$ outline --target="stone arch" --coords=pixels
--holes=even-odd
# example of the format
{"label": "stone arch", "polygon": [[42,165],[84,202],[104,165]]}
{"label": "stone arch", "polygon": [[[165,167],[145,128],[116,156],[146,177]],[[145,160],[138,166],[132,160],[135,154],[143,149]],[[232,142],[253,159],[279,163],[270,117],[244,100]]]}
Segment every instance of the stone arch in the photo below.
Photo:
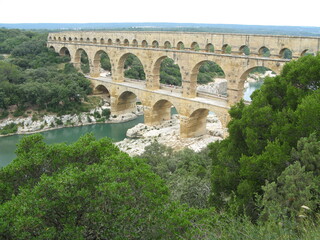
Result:
{"label": "stone arch", "polygon": [[87,44],[88,43],[90,42],[90,38],[88,36],[86,39]]}
{"label": "stone arch", "polygon": [[58,37],[58,41],[61,41],[61,37]]}
{"label": "stone arch", "polygon": [[116,45],[120,45],[119,46],[121,45],[121,41],[118,37],[116,40]]}
{"label": "stone arch", "polygon": [[129,41],[130,40],[126,39],[124,41],[124,46],[129,46]]}
{"label": "stone arch", "polygon": [[63,37],[63,41],[67,41],[67,38],[65,37]]}
{"label": "stone arch", "polygon": [[164,44],[164,48],[167,49],[171,49],[171,43],[168,41],[167,40]]}
{"label": "stone arch", "polygon": [[125,62],[130,55],[135,55],[133,56],[137,57],[141,64],[144,72],[144,75],[146,75],[145,72],[144,65],[141,59],[136,55],[129,52],[128,52],[124,54],[119,58],[119,59],[116,65],[115,71],[115,75],[112,75],[116,78],[115,80],[120,82],[124,82]]}
{"label": "stone arch", "polygon": [[84,73],[88,73],[90,72],[90,68],[89,64],[90,60],[89,61],[89,56],[86,51],[82,48],[78,48],[75,53],[74,62],[76,68]]}
{"label": "stone arch", "polygon": [[100,39],[100,44],[105,44],[105,42],[103,38]]}
{"label": "stone arch", "polygon": [[159,48],[159,44],[158,41],[154,40],[152,43],[152,47],[155,48]]}
{"label": "stone arch", "polygon": [[212,43],[208,43],[206,46],[206,52],[212,52],[213,54],[214,50],[214,45]]}
{"label": "stone arch", "polygon": [[191,45],[191,50],[194,51],[200,51],[200,47],[198,43],[197,42],[193,42]]}
{"label": "stone arch", "polygon": [[[158,86],[160,86],[160,82],[165,84],[170,85],[181,86],[182,82],[181,71],[181,69],[179,65],[174,63],[174,60],[166,55],[165,55],[163,56],[162,56],[157,59],[152,67],[153,79],[152,78],[153,84],[153,85]],[[177,79],[177,81],[173,82],[164,82],[164,79],[161,78],[160,73],[161,69],[164,73],[164,77],[167,74],[171,75],[170,71],[175,71],[179,70],[180,74],[179,79]],[[176,84],[174,83],[178,81],[180,82],[180,84]],[[165,58],[168,61],[164,62]],[[170,68],[171,69],[166,69],[166,67]]]}
{"label": "stone arch", "polygon": [[96,44],[97,43],[97,39],[95,38],[93,38],[93,43]]}
{"label": "stone arch", "polygon": [[50,46],[49,49],[55,52],[55,50],[54,46]]}
{"label": "stone arch", "polygon": [[50,35],[48,39],[51,40],[52,40],[52,37]]}
{"label": "stone arch", "polygon": [[101,84],[97,86],[94,89],[93,94],[95,95],[99,95],[106,101],[110,103],[110,92],[107,88],[107,87]]}
{"label": "stone arch", "polygon": [[185,48],[184,44],[181,40],[179,43],[178,41],[177,48],[179,50],[184,50]]}
{"label": "stone arch", "polygon": [[83,42],[84,41],[82,37],[80,38],[80,42]]}
{"label": "stone arch", "polygon": [[231,54],[232,49],[230,45],[228,44],[224,44],[222,47],[222,54]]}
{"label": "stone arch", "polygon": [[242,55],[246,55],[246,56],[250,55],[250,50],[248,46],[246,45],[242,45],[239,49],[239,54]]}
{"label": "stone arch", "polygon": [[284,49],[281,49],[279,53],[279,57],[285,59],[292,59],[292,52],[291,50],[287,48],[282,48]]}
{"label": "stone arch", "polygon": [[109,38],[107,42],[107,45],[112,45],[113,44],[112,39]]}
{"label": "stone arch", "polygon": [[180,134],[182,138],[197,137],[206,134],[206,122],[209,111],[208,109],[204,108],[199,108],[191,113],[191,115],[182,123],[181,128],[181,132]]}
{"label": "stone arch", "polygon": [[148,46],[148,44],[146,40],[143,40],[142,43],[142,47],[147,48]]}
{"label": "stone arch", "polygon": [[316,54],[308,49],[305,49],[303,52],[302,50],[301,57],[304,56],[309,55],[313,55],[313,56]]}
{"label": "stone arch", "polygon": [[68,41],[71,42],[72,40],[71,36],[70,38],[69,36]]}
{"label": "stone arch", "polygon": [[266,46],[263,46],[259,49],[258,54],[259,56],[264,57],[270,57],[271,54],[270,53],[269,47],[268,49]]}
{"label": "stone arch", "polygon": [[131,91],[123,91],[116,100],[115,102],[111,103],[111,107],[112,115],[119,115],[129,113],[136,112],[136,103],[138,99],[137,95]]}
{"label": "stone arch", "polygon": [[[150,119],[148,120],[146,120],[146,124],[154,125],[158,125],[162,123],[171,119],[171,108],[176,106],[170,101],[165,99],[161,99],[161,100],[156,101],[153,105],[151,109],[150,115]],[[178,111],[177,107],[176,110]]]}
{"label": "stone arch", "polygon": [[54,36],[53,40],[54,38],[54,42],[55,41],[58,39]]}
{"label": "stone arch", "polygon": [[62,56],[67,56],[71,57],[70,54],[70,52],[68,48],[66,47],[62,47],[59,51],[59,55]]}
{"label": "stone arch", "polygon": [[198,62],[193,68],[191,72],[190,80],[192,85],[197,85],[192,83],[198,83],[200,69],[205,65],[203,64],[208,64],[207,68],[209,68],[208,70],[202,71],[204,72],[208,72],[208,77],[212,76],[212,78],[215,77],[221,77],[221,78],[225,76],[225,72],[221,66],[217,63],[213,61],[209,60],[205,60]]}
{"label": "stone arch", "polygon": [[132,46],[134,47],[138,47],[138,42],[135,38],[132,42]]}
{"label": "stone arch", "polygon": [[75,36],[74,41],[78,41],[78,38],[76,37]]}
{"label": "stone arch", "polygon": [[106,63],[109,65],[110,63],[110,69],[104,69],[110,71],[111,73],[111,67],[110,58],[108,54],[103,50],[100,50],[96,52],[94,56],[93,63],[93,77],[99,77],[100,75],[100,69],[103,68],[101,64],[102,56],[104,54],[106,55],[109,60],[109,63]]}

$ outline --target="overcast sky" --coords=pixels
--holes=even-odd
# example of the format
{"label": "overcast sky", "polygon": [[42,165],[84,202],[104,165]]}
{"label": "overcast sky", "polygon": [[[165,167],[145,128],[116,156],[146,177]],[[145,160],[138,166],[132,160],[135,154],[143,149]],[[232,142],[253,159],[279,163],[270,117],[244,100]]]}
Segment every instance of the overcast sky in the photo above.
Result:
{"label": "overcast sky", "polygon": [[277,25],[300,26],[316,26],[320,27],[320,19],[319,0],[268,0],[264,1],[258,0],[186,0],[182,1],[178,0],[90,0],[53,0],[49,1],[45,0],[0,0],[0,23],[87,23],[100,22],[104,23],[119,22],[164,22],[187,23],[237,24],[258,25]]}

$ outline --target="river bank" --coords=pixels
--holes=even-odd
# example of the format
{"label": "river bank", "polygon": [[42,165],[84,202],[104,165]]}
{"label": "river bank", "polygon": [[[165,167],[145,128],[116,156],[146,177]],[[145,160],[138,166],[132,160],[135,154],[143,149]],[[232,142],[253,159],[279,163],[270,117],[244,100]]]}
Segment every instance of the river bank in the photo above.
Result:
{"label": "river bank", "polygon": [[115,123],[126,122],[134,119],[138,116],[143,114],[143,106],[137,104],[137,111],[134,113],[129,113],[117,116],[110,116],[110,106],[107,102],[103,106],[94,108],[89,112],[77,114],[69,115],[71,114],[59,116],[56,114],[51,114],[36,116],[32,116],[12,118],[7,118],[0,121],[0,129],[1,129],[8,125],[13,124],[17,126],[17,132],[3,135],[0,134],[0,137],[8,136],[18,134],[30,134],[63,128],[81,126],[103,123]]}

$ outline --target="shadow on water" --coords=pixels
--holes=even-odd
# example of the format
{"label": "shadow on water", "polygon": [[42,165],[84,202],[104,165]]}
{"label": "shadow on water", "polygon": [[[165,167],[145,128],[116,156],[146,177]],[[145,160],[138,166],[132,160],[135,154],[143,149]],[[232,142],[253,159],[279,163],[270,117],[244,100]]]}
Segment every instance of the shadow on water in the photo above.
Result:
{"label": "shadow on water", "polygon": [[[123,140],[126,136],[127,129],[131,128],[139,123],[143,123],[143,116],[139,116],[139,117],[131,121],[120,123],[107,123],[90,125],[75,127],[57,129],[44,132],[41,132],[45,139],[45,142],[49,144],[58,143],[64,142],[69,143],[75,142],[78,138],[87,133],[92,132],[97,139],[105,137],[109,137],[115,142]],[[6,166],[8,164],[16,157],[15,152],[17,143],[26,135],[12,135],[14,136],[0,137],[0,167]]]}

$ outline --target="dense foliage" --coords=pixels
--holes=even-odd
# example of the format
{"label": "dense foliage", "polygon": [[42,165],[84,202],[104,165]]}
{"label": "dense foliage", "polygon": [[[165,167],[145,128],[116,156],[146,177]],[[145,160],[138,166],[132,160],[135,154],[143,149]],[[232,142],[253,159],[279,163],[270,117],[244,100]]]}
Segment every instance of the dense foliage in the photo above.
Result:
{"label": "dense foliage", "polygon": [[202,211],[187,208],[169,200],[168,189],[159,176],[152,172],[149,165],[143,160],[136,158],[132,158],[118,150],[109,139],[95,140],[92,135],[85,135],[76,142],[70,145],[63,144],[49,145],[44,144],[42,135],[35,135],[24,138],[19,144],[17,150],[17,158],[8,166],[0,170],[0,239],[181,239],[184,235],[202,234],[197,229],[195,221],[207,217],[212,210]]}
{"label": "dense foliage", "polygon": [[69,57],[61,57],[56,53],[46,47],[46,34],[39,34],[14,30],[7,30],[1,29],[0,34],[0,52],[9,53],[10,57],[0,61],[0,109],[7,109],[13,105],[17,105],[20,110],[30,106],[55,112],[64,112],[74,110],[80,108],[82,100],[91,92],[90,83],[84,76],[76,71],[72,65],[68,64]]}
{"label": "dense foliage", "polygon": [[[250,216],[257,218],[261,212],[257,202],[257,196],[263,196],[262,207],[263,211],[268,211],[269,206],[278,206],[287,217],[296,217],[302,203],[307,204],[315,213],[319,211],[318,199],[320,191],[318,187],[319,171],[316,163],[320,150],[319,146],[320,134],[320,55],[315,56],[306,56],[298,60],[288,63],[283,69],[282,74],[274,78],[266,79],[260,90],[254,92],[252,96],[253,100],[251,105],[245,106],[242,102],[233,107],[230,111],[232,119],[228,125],[230,136],[220,143],[214,143],[210,145],[212,161],[212,192],[211,201],[213,205],[223,208],[232,200],[239,208],[243,208]],[[305,183],[298,186],[299,182]]]}

